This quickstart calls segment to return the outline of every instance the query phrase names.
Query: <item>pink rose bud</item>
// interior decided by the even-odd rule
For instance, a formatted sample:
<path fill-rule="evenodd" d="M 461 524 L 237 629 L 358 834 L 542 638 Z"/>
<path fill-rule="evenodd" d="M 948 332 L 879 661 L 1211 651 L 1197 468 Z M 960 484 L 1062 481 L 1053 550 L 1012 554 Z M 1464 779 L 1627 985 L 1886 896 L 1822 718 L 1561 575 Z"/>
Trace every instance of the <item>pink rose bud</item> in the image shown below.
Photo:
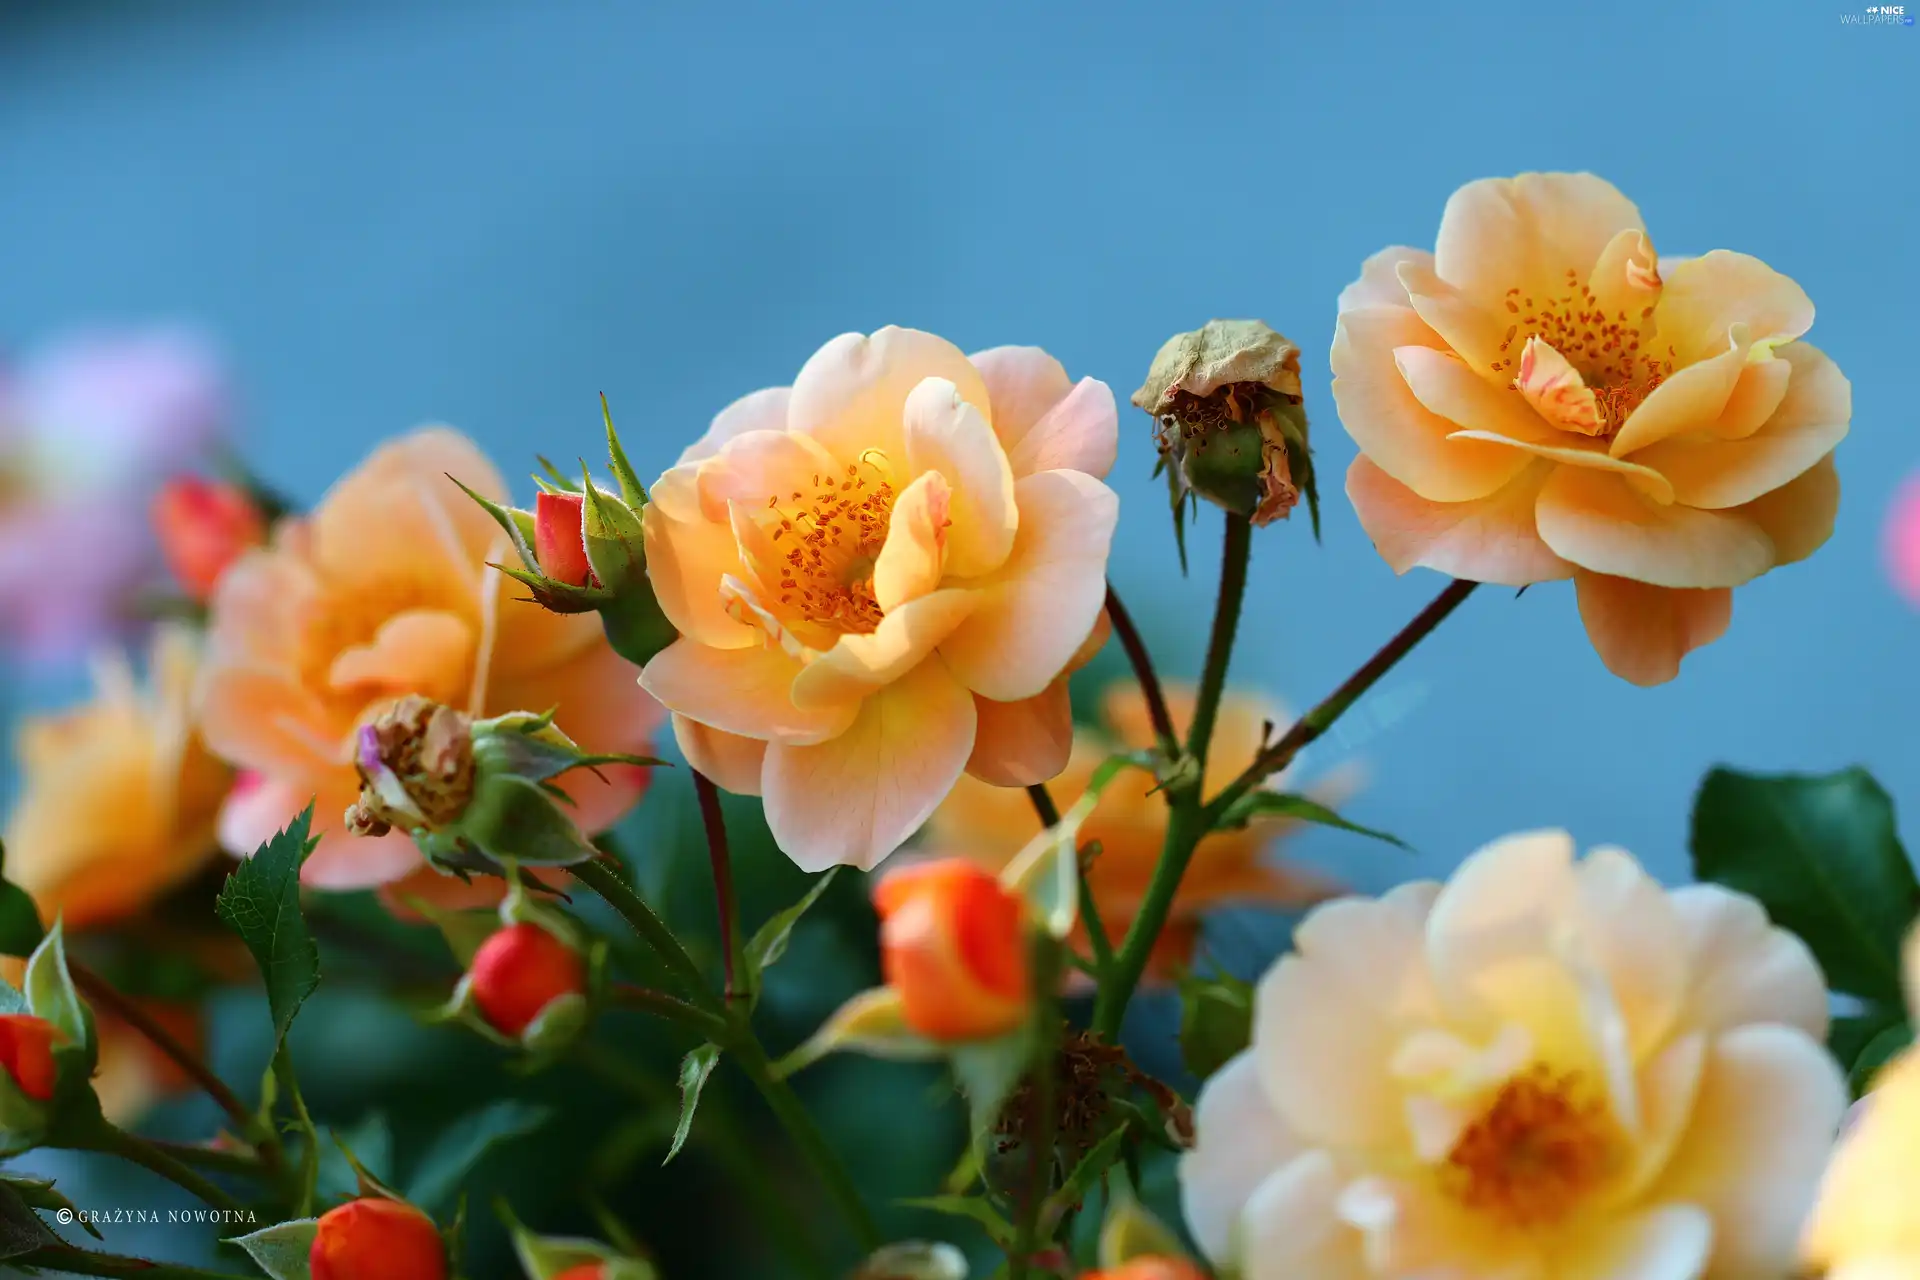
<path fill-rule="evenodd" d="M 548 577 L 571 586 L 597 585 L 585 551 L 583 532 L 583 495 L 579 493 L 551 493 L 542 491 L 536 498 L 535 515 L 535 550 L 541 572 Z"/>
<path fill-rule="evenodd" d="M 237 486 L 193 476 L 180 476 L 167 483 L 154 500 L 150 516 L 164 556 L 175 578 L 193 599 L 207 601 L 224 571 L 246 551 L 266 541 L 265 519 L 253 499 Z"/>
<path fill-rule="evenodd" d="M 371 1196 L 350 1202 L 321 1215 L 309 1257 L 312 1280 L 447 1280 L 448 1266 L 445 1243 L 433 1221 L 421 1211 L 402 1202 Z"/>
<path fill-rule="evenodd" d="M 489 937 L 476 952 L 469 970 L 473 1000 L 488 1024 L 505 1036 L 519 1038 L 552 1002 L 564 996 L 585 992 L 586 970 L 579 953 L 549 931 L 530 922 L 506 926 Z"/>
<path fill-rule="evenodd" d="M 52 1050 L 60 1034 L 53 1024 L 42 1018 L 24 1014 L 0 1015 L 0 1070 L 4 1070 L 23 1094 L 36 1101 L 44 1102 L 52 1100 L 56 1082 L 56 1068 Z"/>

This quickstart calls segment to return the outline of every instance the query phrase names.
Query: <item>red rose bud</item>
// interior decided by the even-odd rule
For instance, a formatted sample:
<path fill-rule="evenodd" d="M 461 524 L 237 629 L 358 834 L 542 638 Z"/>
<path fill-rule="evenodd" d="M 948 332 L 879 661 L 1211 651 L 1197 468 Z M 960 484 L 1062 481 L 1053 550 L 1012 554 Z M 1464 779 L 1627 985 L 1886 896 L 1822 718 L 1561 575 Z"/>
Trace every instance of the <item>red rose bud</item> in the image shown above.
<path fill-rule="evenodd" d="M 535 550 L 541 572 L 550 578 L 571 586 L 599 585 L 592 572 L 585 550 L 583 530 L 583 495 L 579 493 L 552 493 L 543 491 L 537 495 L 535 510 Z"/>
<path fill-rule="evenodd" d="M 585 991 L 586 971 L 580 955 L 561 939 L 539 925 L 518 922 L 493 933 L 476 951 L 469 972 L 473 1000 L 486 1022 L 503 1035 L 518 1039 L 555 999 Z"/>
<path fill-rule="evenodd" d="M 882 967 L 888 985 L 900 995 L 904 1019 L 917 1033 L 942 1042 L 987 1039 L 1015 1030 L 1026 1017 L 1030 999 L 1024 902 L 987 871 L 966 859 L 948 859 L 904 868 L 887 876 L 875 889 L 875 905 L 881 917 Z"/>
<path fill-rule="evenodd" d="M 350 1202 L 321 1215 L 309 1257 L 312 1280 L 445 1280 L 448 1274 L 446 1247 L 437 1227 L 428 1216 L 410 1205 L 377 1196 Z"/>
<path fill-rule="evenodd" d="M 1145 1257 L 1134 1259 L 1118 1267 L 1083 1274 L 1082 1280 L 1206 1280 L 1206 1274 L 1189 1260 L 1167 1257 Z"/>
<path fill-rule="evenodd" d="M 178 581 L 195 600 L 207 600 L 224 571 L 247 550 L 264 542 L 267 528 L 261 511 L 245 491 L 231 484 L 186 475 L 172 480 L 157 494 L 150 516 L 167 564 Z"/>
<path fill-rule="evenodd" d="M 605 1280 L 607 1269 L 605 1262 L 588 1262 L 576 1265 L 552 1277 L 551 1280 Z"/>
<path fill-rule="evenodd" d="M 24 1014 L 0 1015 L 0 1066 L 24 1095 L 36 1101 L 47 1102 L 53 1097 L 57 1074 L 52 1050 L 61 1033 L 46 1019 Z"/>

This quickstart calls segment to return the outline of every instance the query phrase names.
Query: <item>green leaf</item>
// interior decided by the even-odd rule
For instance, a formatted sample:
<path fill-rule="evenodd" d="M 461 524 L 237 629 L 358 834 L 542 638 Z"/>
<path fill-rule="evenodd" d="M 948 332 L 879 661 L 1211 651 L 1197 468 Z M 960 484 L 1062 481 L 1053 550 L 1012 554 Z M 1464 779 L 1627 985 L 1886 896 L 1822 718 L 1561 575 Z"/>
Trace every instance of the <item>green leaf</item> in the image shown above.
<path fill-rule="evenodd" d="M 841 868 L 833 866 L 818 878 L 799 901 L 768 919 L 753 936 L 745 949 L 747 990 L 756 996 L 760 992 L 763 973 L 785 956 L 795 926 L 829 888 Z"/>
<path fill-rule="evenodd" d="M 317 1219 L 308 1218 L 277 1224 L 234 1240 L 274 1280 L 311 1280 L 310 1259 L 318 1223 Z"/>
<path fill-rule="evenodd" d="M 646 505 L 648 496 L 629 460 L 615 428 L 606 397 L 602 393 L 601 398 L 610 462 L 610 469 L 620 489 L 621 496 L 628 506 L 637 511 Z"/>
<path fill-rule="evenodd" d="M 4 842 L 0 842 L 0 955 L 25 956 L 32 953 L 45 935 L 36 905 L 26 891 L 4 878 L 5 852 Z"/>
<path fill-rule="evenodd" d="M 420 1159 L 408 1181 L 406 1199 L 436 1217 L 452 1204 L 472 1170 L 494 1147 L 534 1132 L 551 1117 L 551 1109 L 505 1098 L 473 1111 L 447 1127 Z"/>
<path fill-rule="evenodd" d="M 1848 1072 L 1870 1043 L 1889 1028 L 1905 1023 L 1905 1010 L 1879 1005 L 1869 1005 L 1859 1014 L 1838 1016 L 1831 1020 L 1827 1043 L 1830 1053 Z"/>
<path fill-rule="evenodd" d="M 920 1209 L 966 1219 L 979 1224 L 994 1242 L 1004 1248 L 1013 1241 L 1015 1234 L 1014 1228 L 992 1203 L 983 1196 L 947 1195 L 930 1196 L 897 1201 L 903 1207 Z"/>
<path fill-rule="evenodd" d="M 668 1151 L 662 1163 L 670 1163 L 681 1150 L 689 1135 L 702 1091 L 721 1055 L 720 1048 L 707 1042 L 689 1052 L 681 1064 L 679 1075 L 681 1098 L 678 1120 Z"/>
<path fill-rule="evenodd" d="M 1850 1065 L 1849 1078 L 1853 1095 L 1857 1098 L 1867 1093 L 1880 1069 L 1889 1061 L 1910 1048 L 1914 1040 L 1913 1028 L 1903 1021 L 1885 1029 L 1868 1042 Z"/>
<path fill-rule="evenodd" d="M 265 843 L 229 875 L 215 903 L 219 916 L 242 937 L 263 975 L 277 1044 L 282 1043 L 298 1010 L 319 984 L 319 953 L 302 914 L 300 904 L 300 869 L 318 840 L 309 837 L 313 809 L 311 804 L 288 828 Z"/>
<path fill-rule="evenodd" d="M 375 1183 L 390 1184 L 393 1173 L 393 1142 L 390 1125 L 383 1114 L 373 1111 L 347 1130 L 334 1132 L 332 1143 L 323 1143 L 318 1175 L 322 1195 L 342 1199 L 357 1198 L 365 1193 L 362 1183 L 363 1177 L 371 1178 Z"/>
<path fill-rule="evenodd" d="M 45 1246 L 62 1244 L 60 1237 L 50 1229 L 10 1179 L 0 1182 L 0 1260 L 29 1254 Z"/>
<path fill-rule="evenodd" d="M 1053 1221 L 1087 1197 L 1114 1163 L 1129 1132 L 1127 1124 L 1119 1124 L 1084 1154 L 1058 1190 L 1050 1197 L 1048 1221 Z"/>
<path fill-rule="evenodd" d="M 1798 935 L 1811 949 L 1833 989 L 1895 1005 L 1901 1001 L 1900 945 L 1920 906 L 1920 883 L 1897 837 L 1891 799 L 1862 768 L 1822 776 L 1746 774 L 1723 768 L 1710 772 L 1699 790 L 1693 811 L 1691 845 L 1694 875 L 1757 898 L 1776 924 Z"/>
<path fill-rule="evenodd" d="M 1302 795 L 1255 789 L 1238 799 L 1221 818 L 1220 829 L 1242 828 L 1256 818 L 1284 818 L 1324 825 L 1386 842 L 1402 849 L 1411 848 L 1404 841 L 1390 834 L 1349 821 L 1327 806 Z"/>
<path fill-rule="evenodd" d="M 1250 1044 L 1254 986 L 1228 974 L 1203 977 L 1188 975 L 1179 984 L 1181 1011 L 1179 1040 L 1184 1062 L 1196 1078 L 1205 1080 Z"/>

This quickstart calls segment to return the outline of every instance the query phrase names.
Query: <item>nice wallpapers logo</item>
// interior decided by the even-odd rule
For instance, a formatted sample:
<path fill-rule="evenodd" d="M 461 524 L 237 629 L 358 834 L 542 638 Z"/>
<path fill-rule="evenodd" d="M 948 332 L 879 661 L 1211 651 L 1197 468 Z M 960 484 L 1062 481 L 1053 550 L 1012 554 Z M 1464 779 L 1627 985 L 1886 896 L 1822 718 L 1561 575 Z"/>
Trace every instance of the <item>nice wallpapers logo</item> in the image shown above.
<path fill-rule="evenodd" d="M 1916 16 L 1908 12 L 1908 5 L 1892 5 L 1888 6 L 1869 6 L 1862 12 L 1842 13 L 1840 17 L 1842 25 L 1914 26 Z"/>

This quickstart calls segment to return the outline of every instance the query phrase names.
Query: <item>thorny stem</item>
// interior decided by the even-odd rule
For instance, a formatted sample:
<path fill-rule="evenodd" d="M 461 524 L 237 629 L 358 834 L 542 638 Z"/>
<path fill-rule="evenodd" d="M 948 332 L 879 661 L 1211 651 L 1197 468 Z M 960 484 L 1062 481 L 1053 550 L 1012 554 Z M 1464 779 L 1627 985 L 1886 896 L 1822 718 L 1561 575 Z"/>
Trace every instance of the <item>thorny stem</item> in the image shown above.
<path fill-rule="evenodd" d="M 709 1039 L 717 1040 L 725 1037 L 731 1029 L 726 1021 L 675 996 L 631 983 L 613 983 L 610 994 L 614 1003 L 622 1007 L 650 1014 L 682 1025 Z"/>
<path fill-rule="evenodd" d="M 665 924 L 630 886 L 600 858 L 573 865 L 570 869 L 576 878 L 600 895 L 656 953 L 685 990 L 686 996 L 701 1008 L 718 1016 L 724 1016 L 725 1005 L 714 996 L 699 968 Z"/>
<path fill-rule="evenodd" d="M 718 791 L 712 781 L 697 770 L 692 772 L 708 846 L 718 908 L 722 950 L 725 968 L 725 991 L 727 1000 L 732 1001 L 738 994 L 737 984 L 743 960 L 738 900 L 734 887 L 729 844 Z"/>
<path fill-rule="evenodd" d="M 57 1273 L 95 1277 L 124 1278 L 128 1280 L 246 1280 L 234 1273 L 213 1271 L 194 1267 L 95 1252 L 64 1245 L 47 1245 L 9 1259 L 14 1264 L 48 1269 Z"/>
<path fill-rule="evenodd" d="M 247 1211 L 240 1202 L 184 1163 L 142 1139 L 102 1121 L 98 1132 L 92 1135 L 85 1148 L 118 1156 L 143 1167 L 194 1195 L 212 1208 L 242 1214 Z"/>
<path fill-rule="evenodd" d="M 1010 1280 L 1027 1280 L 1031 1260 L 1041 1246 L 1042 1210 L 1051 1196 L 1058 1117 L 1056 1096 L 1058 1051 L 1061 1028 L 1057 994 L 1060 981 L 1061 947 L 1049 938 L 1041 940 L 1036 948 L 1033 979 L 1035 996 L 1035 1034 L 1031 1069 L 1032 1099 L 1028 1119 L 1028 1177 L 1009 1260 Z"/>
<path fill-rule="evenodd" d="M 844 1213 L 863 1253 L 871 1253 L 884 1243 L 877 1226 L 844 1164 L 831 1148 L 787 1080 L 777 1076 L 763 1049 L 750 1033 L 745 1033 L 732 1047 L 735 1061 L 752 1081 L 797 1148 L 812 1166 Z"/>
<path fill-rule="evenodd" d="M 1177 756 L 1179 748 L 1178 737 L 1161 684 L 1144 643 L 1128 611 L 1109 582 L 1107 589 L 1105 608 L 1114 632 L 1119 639 L 1141 688 L 1160 747 L 1169 756 Z"/>

